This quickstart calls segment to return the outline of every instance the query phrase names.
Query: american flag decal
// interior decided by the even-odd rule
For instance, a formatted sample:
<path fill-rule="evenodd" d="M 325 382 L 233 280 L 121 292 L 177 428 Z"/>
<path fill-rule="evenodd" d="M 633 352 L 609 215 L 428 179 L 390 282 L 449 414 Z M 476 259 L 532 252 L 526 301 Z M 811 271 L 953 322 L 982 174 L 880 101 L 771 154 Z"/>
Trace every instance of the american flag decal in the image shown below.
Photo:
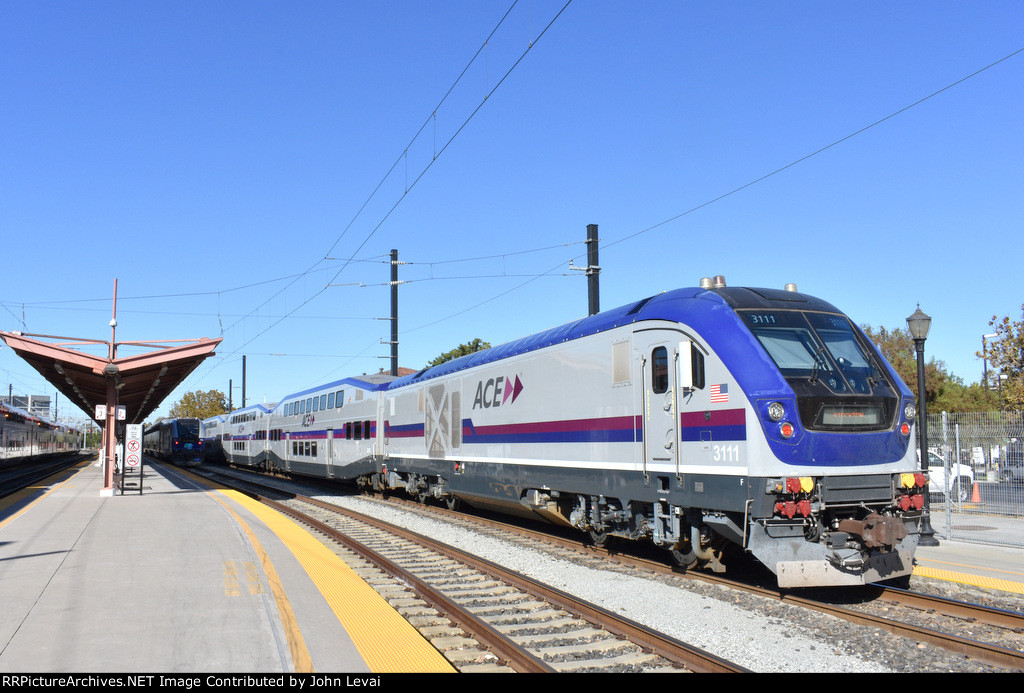
<path fill-rule="evenodd" d="M 710 399 L 711 403 L 725 403 L 729 401 L 728 390 L 728 384 L 716 384 L 711 386 L 710 391 Z"/>

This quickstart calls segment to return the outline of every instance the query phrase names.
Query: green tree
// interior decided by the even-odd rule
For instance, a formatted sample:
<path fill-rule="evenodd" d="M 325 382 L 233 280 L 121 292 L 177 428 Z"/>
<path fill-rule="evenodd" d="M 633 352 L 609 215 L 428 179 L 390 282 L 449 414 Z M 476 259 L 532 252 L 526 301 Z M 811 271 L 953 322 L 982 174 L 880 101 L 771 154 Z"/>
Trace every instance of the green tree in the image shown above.
<path fill-rule="evenodd" d="M 476 338 L 468 343 L 459 345 L 456 349 L 443 353 L 428 363 L 427 367 L 436 366 L 459 357 L 490 348 L 491 344 Z"/>
<path fill-rule="evenodd" d="M 996 394 L 979 383 L 965 385 L 959 377 L 950 374 L 937 396 L 929 411 L 968 412 L 991 412 L 998 408 L 998 403 Z"/>
<path fill-rule="evenodd" d="M 995 387 L 1000 404 L 1000 408 L 1014 410 L 1024 409 L 1024 304 L 1022 304 L 1022 320 L 1012 321 L 1008 315 L 1001 319 L 994 315 L 989 324 L 998 336 L 987 343 L 987 355 L 979 354 L 979 356 L 986 356 L 991 368 L 988 375 L 990 387 Z"/>
<path fill-rule="evenodd" d="M 170 410 L 170 418 L 195 418 L 204 419 L 221 414 L 227 413 L 228 408 L 225 394 L 217 390 L 197 391 L 187 392 Z"/>
<path fill-rule="evenodd" d="M 862 329 L 877 346 L 902 379 L 916 396 L 918 391 L 917 364 L 916 351 L 913 338 L 908 329 L 897 328 L 892 330 L 882 327 L 875 330 L 867 325 L 861 325 Z M 925 365 L 925 385 L 926 401 L 930 406 L 935 400 L 949 378 L 943 362 L 938 362 L 932 357 Z"/>
<path fill-rule="evenodd" d="M 996 398 L 979 384 L 964 385 L 961 379 L 947 372 L 944 362 L 932 358 L 925 363 L 925 395 L 927 408 L 929 412 L 946 411 L 953 412 L 976 411 L 993 411 L 997 406 Z M 865 325 L 861 328 L 876 345 L 914 394 L 917 395 L 917 369 L 916 350 L 913 338 L 908 329 L 889 330 L 883 327 L 876 329 Z"/>

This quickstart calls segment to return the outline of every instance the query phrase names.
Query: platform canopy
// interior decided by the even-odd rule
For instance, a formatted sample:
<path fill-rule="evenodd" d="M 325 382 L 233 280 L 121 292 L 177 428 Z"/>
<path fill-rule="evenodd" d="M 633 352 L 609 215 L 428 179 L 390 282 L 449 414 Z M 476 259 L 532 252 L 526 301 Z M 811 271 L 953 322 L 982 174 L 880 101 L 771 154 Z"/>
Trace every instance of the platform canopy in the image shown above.
<path fill-rule="evenodd" d="M 125 407 L 125 423 L 142 423 L 162 402 L 205 359 L 212 356 L 221 339 L 172 340 L 186 343 L 175 346 L 161 346 L 172 342 L 118 342 L 115 346 L 142 346 L 154 349 L 146 353 L 114 358 L 92 355 L 68 347 L 72 344 L 110 345 L 106 342 L 42 335 L 30 335 L 17 332 L 0 332 L 0 338 L 72 402 L 94 419 L 97 405 L 106 405 L 108 379 L 112 379 L 117 391 L 117 404 Z M 51 343 L 42 339 L 59 340 L 66 343 Z"/>

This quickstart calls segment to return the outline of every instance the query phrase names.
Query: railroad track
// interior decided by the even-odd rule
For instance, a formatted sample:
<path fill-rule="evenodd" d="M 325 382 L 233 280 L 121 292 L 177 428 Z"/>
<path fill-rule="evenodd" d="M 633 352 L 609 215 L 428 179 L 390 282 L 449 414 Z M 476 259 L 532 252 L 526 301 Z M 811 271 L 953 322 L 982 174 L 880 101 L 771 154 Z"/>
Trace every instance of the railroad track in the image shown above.
<path fill-rule="evenodd" d="M 503 567 L 431 539 L 346 509 L 299 495 L 279 501 L 269 498 L 251 482 L 216 474 L 217 481 L 233 485 L 309 527 L 356 559 L 353 567 L 365 571 L 367 564 L 391 577 L 384 581 L 364 574 L 365 579 L 389 599 L 395 600 L 395 584 L 408 586 L 422 606 L 398 600 L 407 611 L 416 611 L 421 623 L 417 624 L 460 671 L 507 670 L 523 672 L 680 672 L 712 673 L 746 672 L 744 668 L 676 640 Z M 443 629 L 447 620 L 455 624 L 467 638 Z M 490 654 L 466 652 L 470 640 Z M 422 604 L 435 611 L 437 616 L 423 615 Z"/>
<path fill-rule="evenodd" d="M 853 624 L 865 626 L 941 648 L 953 653 L 1006 670 L 1024 671 L 1024 653 L 1021 649 L 1024 638 L 1024 614 L 881 585 L 870 588 L 876 591 L 874 598 L 859 605 L 837 604 L 825 597 L 816 598 L 795 592 L 754 585 L 713 574 L 700 572 L 682 573 L 665 562 L 612 551 L 605 547 L 584 547 L 578 539 L 560 537 L 545 529 L 533 530 L 500 520 L 470 516 L 466 521 L 515 533 L 535 541 L 544 541 L 564 551 L 573 551 L 586 555 L 596 555 L 628 566 L 662 574 L 673 574 L 687 579 L 737 590 L 832 616 Z M 451 517 L 444 509 L 419 505 L 421 511 Z M 413 501 L 395 498 L 393 502 L 397 502 L 408 508 L 417 504 Z"/>
<path fill-rule="evenodd" d="M 0 469 L 0 498 L 13 494 L 55 474 L 84 461 L 89 458 L 76 453 L 45 461 L 36 460 L 21 466 L 13 466 Z"/>

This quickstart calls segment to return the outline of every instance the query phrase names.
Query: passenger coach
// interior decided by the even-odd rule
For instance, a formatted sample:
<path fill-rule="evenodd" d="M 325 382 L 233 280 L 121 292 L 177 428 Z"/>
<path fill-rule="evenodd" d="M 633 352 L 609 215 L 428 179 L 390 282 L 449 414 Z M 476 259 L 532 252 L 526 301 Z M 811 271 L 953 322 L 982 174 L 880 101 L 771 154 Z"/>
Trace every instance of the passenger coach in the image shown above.
<path fill-rule="evenodd" d="M 17 407 L 0 403 L 0 465 L 7 466 L 62 453 L 71 452 L 81 449 L 83 441 L 81 432 L 73 428 L 27 412 Z"/>

